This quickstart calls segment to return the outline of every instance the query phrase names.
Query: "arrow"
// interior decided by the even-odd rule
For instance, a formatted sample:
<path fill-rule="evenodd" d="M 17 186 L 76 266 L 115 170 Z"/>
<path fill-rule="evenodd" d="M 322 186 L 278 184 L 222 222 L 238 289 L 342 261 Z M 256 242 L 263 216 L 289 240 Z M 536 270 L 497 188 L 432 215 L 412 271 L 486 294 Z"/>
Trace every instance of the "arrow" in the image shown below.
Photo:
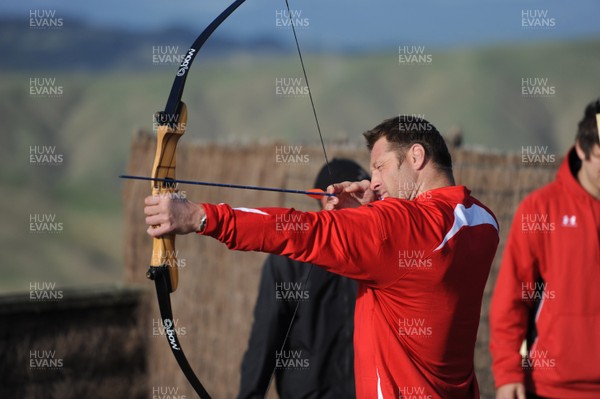
<path fill-rule="evenodd" d="M 123 175 L 119 175 L 119 178 L 124 179 L 151 181 L 159 181 L 167 183 L 177 183 L 195 185 L 232 188 L 237 189 L 242 189 L 263 191 L 278 192 L 297 194 L 304 194 L 315 199 L 319 199 L 324 196 L 331 197 L 335 197 L 335 194 L 327 193 L 320 189 L 299 190 L 265 187 L 242 185 L 196 181 L 161 178 L 155 178 L 143 176 Z"/>

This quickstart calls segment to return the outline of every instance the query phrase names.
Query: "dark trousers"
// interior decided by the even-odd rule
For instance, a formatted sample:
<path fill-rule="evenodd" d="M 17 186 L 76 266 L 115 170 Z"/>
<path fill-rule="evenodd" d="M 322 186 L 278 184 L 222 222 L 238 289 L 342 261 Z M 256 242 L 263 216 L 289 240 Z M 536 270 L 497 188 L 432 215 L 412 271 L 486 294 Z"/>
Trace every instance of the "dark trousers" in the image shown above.
<path fill-rule="evenodd" d="M 529 392 L 527 392 L 526 395 L 527 399 L 548 399 Z"/>

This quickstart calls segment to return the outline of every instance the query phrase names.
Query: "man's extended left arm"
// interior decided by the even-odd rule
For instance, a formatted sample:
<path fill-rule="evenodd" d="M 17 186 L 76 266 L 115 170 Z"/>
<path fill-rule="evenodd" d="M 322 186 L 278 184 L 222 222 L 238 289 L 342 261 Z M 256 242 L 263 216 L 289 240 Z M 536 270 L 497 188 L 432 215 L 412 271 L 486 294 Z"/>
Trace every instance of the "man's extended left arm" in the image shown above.
<path fill-rule="evenodd" d="M 208 204 L 198 205 L 187 200 L 164 197 L 147 197 L 145 203 L 146 223 L 150 225 L 148 233 L 155 237 L 167 234 L 184 234 L 199 231 L 202 218 L 207 217 L 206 226 L 202 233 L 211 236 L 224 243 L 232 250 L 257 251 L 282 255 L 304 262 L 317 264 L 331 272 L 361 281 L 373 286 L 388 285 L 391 280 L 401 278 L 402 271 L 397 269 L 385 271 L 373 259 L 396 259 L 398 248 L 383 243 L 393 235 L 395 241 L 415 247 L 415 236 L 408 233 L 414 230 L 409 210 L 403 208 L 408 205 L 393 201 L 379 201 L 373 205 L 331 212 L 304 212 L 282 208 L 264 208 L 258 209 L 238 208 L 234 209 L 225 204 L 216 205 Z"/>

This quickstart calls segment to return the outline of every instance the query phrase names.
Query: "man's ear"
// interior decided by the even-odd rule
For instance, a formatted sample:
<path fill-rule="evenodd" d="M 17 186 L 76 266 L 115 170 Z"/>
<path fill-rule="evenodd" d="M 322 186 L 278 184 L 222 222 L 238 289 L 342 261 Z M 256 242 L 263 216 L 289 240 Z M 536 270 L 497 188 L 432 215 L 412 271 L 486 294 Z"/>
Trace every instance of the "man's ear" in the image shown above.
<path fill-rule="evenodd" d="M 413 144 L 407 153 L 407 157 L 410 162 L 411 167 L 412 166 L 413 170 L 418 171 L 424 168 L 426 164 L 426 153 L 425 149 L 422 144 Z"/>
<path fill-rule="evenodd" d="M 584 151 L 581 147 L 579 141 L 577 140 L 575 144 L 575 149 L 578 157 L 582 162 L 586 159 L 587 159 L 586 155 Z"/>

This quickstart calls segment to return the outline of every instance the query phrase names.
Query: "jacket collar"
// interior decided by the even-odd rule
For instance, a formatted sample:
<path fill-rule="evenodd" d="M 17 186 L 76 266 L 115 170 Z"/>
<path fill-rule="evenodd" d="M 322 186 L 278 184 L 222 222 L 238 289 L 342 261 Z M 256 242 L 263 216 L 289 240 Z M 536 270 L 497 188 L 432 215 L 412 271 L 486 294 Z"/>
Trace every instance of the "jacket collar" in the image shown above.
<path fill-rule="evenodd" d="M 582 162 L 577 155 L 574 145 L 568 152 L 558 170 L 556 180 L 559 185 L 563 186 L 563 188 L 572 194 L 578 197 L 585 197 L 589 199 L 593 198 L 582 186 L 577 179 L 577 175 L 581 167 Z"/>

